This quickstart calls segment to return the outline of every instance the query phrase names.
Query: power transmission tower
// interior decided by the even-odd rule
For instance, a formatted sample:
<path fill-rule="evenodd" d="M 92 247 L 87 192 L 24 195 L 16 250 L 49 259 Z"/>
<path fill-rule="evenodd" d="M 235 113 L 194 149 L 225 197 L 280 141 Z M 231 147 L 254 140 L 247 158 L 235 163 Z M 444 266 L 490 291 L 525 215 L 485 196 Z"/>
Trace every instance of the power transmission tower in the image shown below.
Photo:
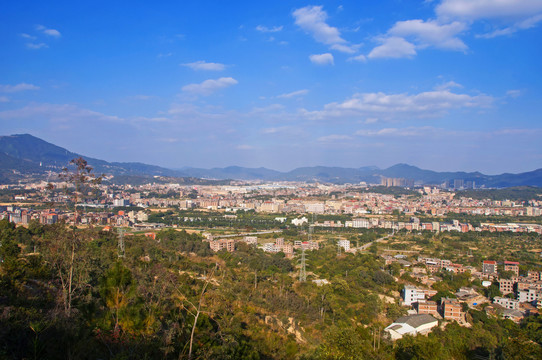
<path fill-rule="evenodd" d="M 125 250 L 124 239 L 125 230 L 121 228 L 117 228 L 118 236 L 119 236 L 118 241 L 118 257 L 120 258 L 124 258 L 125 254 Z"/>
<path fill-rule="evenodd" d="M 300 266 L 299 281 L 302 282 L 306 282 L 306 261 L 305 252 L 305 248 L 302 244 L 302 250 L 300 262 L 301 263 Z"/>

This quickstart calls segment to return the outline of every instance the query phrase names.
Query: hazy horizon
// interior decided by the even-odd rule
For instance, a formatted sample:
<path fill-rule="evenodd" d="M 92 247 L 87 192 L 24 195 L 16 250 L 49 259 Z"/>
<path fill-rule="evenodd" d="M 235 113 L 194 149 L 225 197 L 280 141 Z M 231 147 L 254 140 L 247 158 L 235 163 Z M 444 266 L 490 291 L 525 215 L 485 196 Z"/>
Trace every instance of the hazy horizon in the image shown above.
<path fill-rule="evenodd" d="M 283 3 L 271 1 L 230 3 L 215 1 L 120 4 L 100 1 L 89 3 L 65 2 L 45 3 L 36 1 L 1 4 L 0 23 L 2 54 L 0 58 L 0 121 L 4 135 L 28 133 L 76 153 L 113 162 L 139 162 L 171 168 L 193 167 L 202 168 L 238 166 L 286 171 L 305 166 L 376 167 L 383 168 L 403 163 L 434 171 L 479 171 L 485 174 L 518 173 L 542 168 L 542 116 L 539 108 L 542 101 L 541 37 L 542 2 L 536 0 L 491 2 L 478 0 L 388 1 L 377 2 L 333 1 Z"/>

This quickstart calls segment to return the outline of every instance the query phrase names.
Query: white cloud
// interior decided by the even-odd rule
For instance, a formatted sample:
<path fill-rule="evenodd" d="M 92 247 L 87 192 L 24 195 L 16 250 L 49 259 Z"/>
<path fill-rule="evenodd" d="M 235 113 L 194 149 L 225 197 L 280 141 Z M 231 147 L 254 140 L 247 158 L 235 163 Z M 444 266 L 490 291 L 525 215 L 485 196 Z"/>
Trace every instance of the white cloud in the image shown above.
<path fill-rule="evenodd" d="M 0 103 L 6 103 L 10 101 L 8 97 L 4 96 L 0 96 Z"/>
<path fill-rule="evenodd" d="M 44 48 L 48 48 L 48 45 L 44 43 L 27 43 L 26 46 L 27 48 L 35 50 L 38 49 Z"/>
<path fill-rule="evenodd" d="M 367 57 L 365 55 L 361 54 L 353 57 L 350 57 L 346 60 L 349 61 L 365 62 L 367 61 Z"/>
<path fill-rule="evenodd" d="M 398 21 L 388 32 L 389 35 L 403 38 L 412 38 L 412 41 L 415 42 L 418 48 L 422 48 L 430 46 L 443 49 L 452 50 L 464 50 L 468 47 L 456 36 L 466 30 L 466 24 L 456 21 L 449 24 L 442 24 L 437 21 L 433 20 L 424 21 L 419 19 L 414 20 Z"/>
<path fill-rule="evenodd" d="M 489 20 L 497 23 L 493 25 L 500 26 L 506 24 L 505 28 L 498 28 L 488 33 L 477 36 L 484 38 L 492 38 L 498 36 L 508 35 L 521 30 L 532 28 L 542 21 L 542 1 L 538 0 L 443 0 L 435 9 L 437 16 L 441 19 L 445 20 L 458 19 L 462 21 L 472 22 L 480 20 Z"/>
<path fill-rule="evenodd" d="M 447 90 L 453 88 L 462 88 L 464 87 L 460 84 L 454 81 L 448 81 L 448 82 L 435 86 L 435 90 Z"/>
<path fill-rule="evenodd" d="M 236 146 L 236 149 L 241 150 L 251 150 L 255 149 L 255 147 L 250 145 L 243 144 L 241 145 Z"/>
<path fill-rule="evenodd" d="M 415 45 L 411 43 L 400 37 L 388 37 L 380 40 L 382 44 L 376 47 L 369 53 L 367 57 L 372 59 L 377 58 L 397 58 L 412 57 L 416 54 Z"/>
<path fill-rule="evenodd" d="M 350 136 L 346 135 L 330 134 L 332 135 L 323 136 L 318 138 L 317 141 L 322 142 L 334 142 L 347 140 L 351 140 L 353 138 Z"/>
<path fill-rule="evenodd" d="M 356 51 L 353 46 L 350 46 L 342 44 L 333 44 L 332 46 L 331 44 L 331 49 L 346 53 L 350 54 L 354 54 Z"/>
<path fill-rule="evenodd" d="M 138 95 L 130 96 L 128 97 L 129 99 L 138 100 L 146 101 L 152 99 L 156 97 L 152 95 L 144 95 L 140 94 Z"/>
<path fill-rule="evenodd" d="M 342 38 L 339 30 L 335 27 L 329 26 L 326 22 L 328 16 L 326 12 L 322 10 L 323 6 L 307 6 L 296 10 L 292 13 L 295 19 L 295 24 L 308 33 L 317 41 L 324 44 L 329 45 L 332 49 L 348 53 L 354 53 L 355 51 L 352 47 L 348 45 L 346 40 Z"/>
<path fill-rule="evenodd" d="M 492 97 L 485 95 L 477 95 L 473 96 L 466 94 L 459 94 L 446 90 L 440 91 L 433 91 L 423 92 L 416 94 L 388 94 L 380 92 L 376 93 L 358 93 L 341 103 L 334 102 L 325 105 L 323 110 L 313 111 L 301 110 L 302 115 L 310 119 L 319 120 L 328 118 L 347 117 L 384 117 L 390 119 L 401 119 L 407 116 L 423 118 L 441 116 L 451 109 L 474 108 L 482 108 L 490 106 L 493 101 Z"/>
<path fill-rule="evenodd" d="M 498 18 L 507 19 L 526 19 L 542 12 L 542 1 L 538 0 L 447 0 L 443 0 L 436 8 L 436 12 L 439 17 L 448 18 L 459 18 L 472 20 Z"/>
<path fill-rule="evenodd" d="M 20 36 L 26 39 L 32 40 L 36 40 L 37 38 L 38 37 L 34 36 L 24 33 L 21 33 Z"/>
<path fill-rule="evenodd" d="M 333 65 L 334 63 L 334 59 L 332 54 L 330 53 L 325 53 L 323 54 L 314 54 L 309 56 L 310 61 L 315 64 L 320 65 Z"/>
<path fill-rule="evenodd" d="M 506 93 L 506 95 L 512 98 L 516 98 L 522 95 L 522 91 L 520 90 L 515 89 L 513 90 L 508 90 Z"/>
<path fill-rule="evenodd" d="M 61 105 L 44 103 L 45 104 L 30 104 L 20 109 L 1 111 L 0 114 L 0 119 L 11 119 L 34 120 L 38 118 L 42 119 L 46 119 L 52 122 L 61 123 L 71 123 L 78 120 L 83 121 L 113 121 L 118 122 L 123 120 L 116 116 L 111 116 L 79 107 L 74 105 L 66 104 Z"/>
<path fill-rule="evenodd" d="M 281 94 L 276 96 L 278 98 L 291 98 L 300 96 L 305 95 L 310 91 L 306 89 L 302 89 L 304 90 L 293 91 L 293 92 Z"/>
<path fill-rule="evenodd" d="M 235 85 L 239 82 L 231 77 L 222 77 L 218 79 L 210 79 L 206 80 L 201 83 L 197 84 L 190 84 L 182 87 L 182 91 L 195 94 L 202 95 L 206 96 L 211 94 L 218 90 L 229 87 L 230 86 Z"/>
<path fill-rule="evenodd" d="M 45 26 L 41 25 L 36 25 L 36 30 L 37 30 L 46 35 L 49 36 L 59 38 L 57 37 L 61 37 L 61 33 L 57 30 L 56 29 L 46 28 Z"/>
<path fill-rule="evenodd" d="M 221 71 L 225 69 L 225 65 L 220 63 L 208 62 L 201 60 L 199 61 L 193 62 L 191 63 L 181 64 L 181 66 L 185 66 L 190 68 L 194 70 L 200 70 L 217 71 Z"/>
<path fill-rule="evenodd" d="M 283 28 L 283 26 L 279 26 L 267 27 L 262 25 L 258 25 L 256 28 L 256 30 L 261 32 L 268 33 L 280 32 Z"/>
<path fill-rule="evenodd" d="M 11 93 L 22 91 L 31 90 L 39 90 L 40 88 L 41 87 L 32 84 L 22 83 L 15 85 L 0 85 L 0 92 Z"/>
<path fill-rule="evenodd" d="M 447 130 L 440 129 L 428 126 L 423 127 L 417 127 L 395 128 L 386 128 L 375 130 L 358 130 L 355 135 L 367 137 L 420 137 L 440 135 L 449 134 L 454 133 Z"/>
<path fill-rule="evenodd" d="M 542 21 L 542 14 L 537 15 L 516 23 L 508 27 L 497 29 L 489 33 L 481 34 L 475 37 L 482 38 L 493 38 L 499 36 L 503 36 L 510 35 L 516 32 L 534 27 L 538 24 L 538 22 Z"/>

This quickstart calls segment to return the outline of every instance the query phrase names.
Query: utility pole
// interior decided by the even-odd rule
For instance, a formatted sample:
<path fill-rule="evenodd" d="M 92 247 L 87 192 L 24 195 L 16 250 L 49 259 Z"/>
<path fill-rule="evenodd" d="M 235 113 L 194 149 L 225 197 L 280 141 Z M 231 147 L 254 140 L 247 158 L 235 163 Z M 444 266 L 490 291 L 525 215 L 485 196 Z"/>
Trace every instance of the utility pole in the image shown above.
<path fill-rule="evenodd" d="M 125 251 L 124 238 L 125 230 L 121 228 L 117 228 L 118 236 L 119 236 L 118 241 L 118 257 L 120 258 L 124 258 L 125 256 Z"/>
<path fill-rule="evenodd" d="M 301 263 L 300 266 L 299 281 L 302 282 L 306 282 L 306 261 L 305 252 L 305 248 L 302 244 L 302 250 L 300 262 Z"/>

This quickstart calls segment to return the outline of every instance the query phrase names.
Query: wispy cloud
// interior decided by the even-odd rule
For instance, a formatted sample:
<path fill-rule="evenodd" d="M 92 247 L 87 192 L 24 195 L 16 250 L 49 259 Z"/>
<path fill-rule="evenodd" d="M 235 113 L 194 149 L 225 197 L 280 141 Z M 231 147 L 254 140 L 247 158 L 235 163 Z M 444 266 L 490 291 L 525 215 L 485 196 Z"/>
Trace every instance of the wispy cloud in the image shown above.
<path fill-rule="evenodd" d="M 512 90 L 508 90 L 506 93 L 507 96 L 512 98 L 516 98 L 522 95 L 522 91 L 520 90 L 514 89 Z"/>
<path fill-rule="evenodd" d="M 288 93 L 281 94 L 276 96 L 278 98 L 292 98 L 305 95 L 310 91 L 306 89 L 302 89 L 304 90 L 299 90 Z"/>
<path fill-rule="evenodd" d="M 439 90 L 439 91 L 443 90 L 447 90 L 453 88 L 462 88 L 464 87 L 460 84 L 454 81 L 448 81 L 448 82 L 435 86 L 435 90 Z"/>
<path fill-rule="evenodd" d="M 20 36 L 26 39 L 31 40 L 35 40 L 38 38 L 35 36 L 33 36 L 26 33 L 21 33 Z"/>
<path fill-rule="evenodd" d="M 0 85 L 0 92 L 11 93 L 30 90 L 39 90 L 40 88 L 41 87 L 32 84 L 22 83 L 18 83 L 20 84 L 12 85 Z"/>
<path fill-rule="evenodd" d="M 467 26 L 463 23 L 457 21 L 447 24 L 442 24 L 434 20 L 425 20 L 416 19 L 415 20 L 399 21 L 388 31 L 388 35 L 411 39 L 416 44 L 418 48 L 432 47 L 449 50 L 464 50 L 468 47 L 456 36 L 465 31 Z"/>
<path fill-rule="evenodd" d="M 190 84 L 182 87 L 182 91 L 185 92 L 194 94 L 207 96 L 221 89 L 235 85 L 239 82 L 231 77 L 222 77 L 218 79 L 210 79 L 206 80 L 201 83 L 197 84 Z"/>
<path fill-rule="evenodd" d="M 137 95 L 129 96 L 128 99 L 137 100 L 145 101 L 150 100 L 154 98 L 156 98 L 156 96 L 150 95 L 146 95 L 141 94 Z"/>
<path fill-rule="evenodd" d="M 383 35 L 373 37 L 379 44 L 368 54 L 368 58 L 410 58 L 416 55 L 419 50 L 429 48 L 464 52 L 469 48 L 460 37 L 469 30 L 474 22 L 483 20 L 486 28 L 492 28 L 490 32 L 474 35 L 479 38 L 490 38 L 512 34 L 520 30 L 528 29 L 536 26 L 542 22 L 542 0 L 500 0 L 496 1 L 488 0 L 443 0 L 435 6 L 436 18 L 427 20 L 417 19 L 398 21 Z"/>
<path fill-rule="evenodd" d="M 428 126 L 418 127 L 394 128 L 384 128 L 376 130 L 358 130 L 355 135 L 367 137 L 421 137 L 441 135 L 450 135 L 455 133 L 454 131 L 442 129 L 437 128 Z"/>
<path fill-rule="evenodd" d="M 237 145 L 236 148 L 238 150 L 254 150 L 255 148 L 254 146 L 245 144 L 240 144 L 242 145 Z"/>
<path fill-rule="evenodd" d="M 314 54 L 309 56 L 310 61 L 315 64 L 320 65 L 333 65 L 334 63 L 334 58 L 332 54 L 330 53 L 325 53 L 323 54 Z"/>
<path fill-rule="evenodd" d="M 295 24 L 297 25 L 307 33 L 313 36 L 314 39 L 319 42 L 327 45 L 335 50 L 347 53 L 356 53 L 355 49 L 344 39 L 342 38 L 339 30 L 335 27 L 330 26 L 326 22 L 328 16 L 321 6 L 308 6 L 298 9 L 293 12 L 293 16 L 295 19 Z"/>
<path fill-rule="evenodd" d="M 358 93 L 341 103 L 334 102 L 325 105 L 323 110 L 313 111 L 301 110 L 302 114 L 311 119 L 321 119 L 343 117 L 348 118 L 371 117 L 373 116 L 380 117 L 384 116 L 390 119 L 399 119 L 405 116 L 417 117 L 421 118 L 441 116 L 451 109 L 472 108 L 482 108 L 489 107 L 492 103 L 494 99 L 486 95 L 472 95 L 454 93 L 448 90 L 442 90 L 440 91 L 433 91 L 423 92 L 416 94 L 387 94 L 382 92 L 374 93 Z"/>
<path fill-rule="evenodd" d="M 417 54 L 415 45 L 411 43 L 400 37 L 384 37 L 379 39 L 382 44 L 376 47 L 369 53 L 367 57 L 371 59 L 380 58 L 402 58 L 406 57 L 409 58 L 414 56 Z"/>
<path fill-rule="evenodd" d="M 201 60 L 196 62 L 181 64 L 181 66 L 183 66 L 188 67 L 194 70 L 219 71 L 221 71 L 225 69 L 226 65 L 219 63 L 212 62 L 208 62 Z"/>
<path fill-rule="evenodd" d="M 255 30 L 266 33 L 271 33 L 280 32 L 283 28 L 283 26 L 279 26 L 267 27 L 262 25 L 258 25 Z"/>
<path fill-rule="evenodd" d="M 42 104 L 31 104 L 19 109 L 0 111 L 0 119 L 9 119 L 32 120 L 39 118 L 46 119 L 52 122 L 59 123 L 71 123 L 79 120 L 86 121 L 111 121 L 118 122 L 124 120 L 116 116 L 110 116 L 91 110 L 82 108 L 75 105 L 65 104 L 52 104 L 44 103 Z"/>
<path fill-rule="evenodd" d="M 48 28 L 42 25 L 36 25 L 36 30 L 48 36 L 57 38 L 61 37 L 61 33 L 57 30 L 56 29 Z"/>
<path fill-rule="evenodd" d="M 322 142 L 335 142 L 340 141 L 351 140 L 353 139 L 351 136 L 347 135 L 332 134 L 330 135 L 323 136 L 318 138 L 317 141 Z"/>
<path fill-rule="evenodd" d="M 26 46 L 29 49 L 35 50 L 43 48 L 48 48 L 48 45 L 45 43 L 27 43 Z"/>

